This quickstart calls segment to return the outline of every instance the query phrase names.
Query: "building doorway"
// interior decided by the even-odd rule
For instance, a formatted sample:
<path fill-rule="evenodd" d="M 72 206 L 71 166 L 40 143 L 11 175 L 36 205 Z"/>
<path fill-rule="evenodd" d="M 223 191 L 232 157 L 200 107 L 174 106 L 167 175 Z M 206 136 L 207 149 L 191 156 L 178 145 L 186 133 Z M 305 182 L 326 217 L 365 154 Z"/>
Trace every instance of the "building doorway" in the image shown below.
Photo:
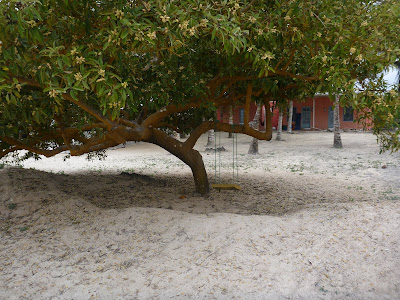
<path fill-rule="evenodd" d="M 333 128 L 333 108 L 331 105 L 328 109 L 328 128 L 331 129 Z"/>
<path fill-rule="evenodd" d="M 311 128 L 311 107 L 303 107 L 302 110 L 301 116 L 302 120 L 301 125 L 302 123 L 301 127 L 307 129 L 307 128 Z"/>

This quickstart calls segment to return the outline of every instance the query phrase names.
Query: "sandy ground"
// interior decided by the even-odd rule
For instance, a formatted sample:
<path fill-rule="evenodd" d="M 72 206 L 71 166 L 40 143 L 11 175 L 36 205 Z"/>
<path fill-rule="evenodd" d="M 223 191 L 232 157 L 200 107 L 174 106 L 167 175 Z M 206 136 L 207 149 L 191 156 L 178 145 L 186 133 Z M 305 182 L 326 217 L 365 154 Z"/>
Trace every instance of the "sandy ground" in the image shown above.
<path fill-rule="evenodd" d="M 238 136 L 238 166 L 241 191 L 212 191 L 210 197 L 202 198 L 192 194 L 194 188 L 190 170 L 173 156 L 153 145 L 133 142 L 125 148 L 118 147 L 108 151 L 106 160 L 87 161 L 83 156 L 63 161 L 64 154 L 38 161 L 30 160 L 23 163 L 23 168 L 6 166 L 0 172 L 0 299 L 400 299 L 400 153 L 379 155 L 379 148 L 373 134 L 352 132 L 342 134 L 344 149 L 332 149 L 333 133 L 321 132 L 298 132 L 291 135 L 284 134 L 284 141 L 260 142 L 260 155 L 253 156 L 246 154 L 251 138 Z M 217 157 L 217 170 L 221 164 L 221 182 L 232 182 L 232 140 L 221 133 L 221 144 L 228 150 Z M 214 182 L 214 154 L 205 152 L 206 135 L 195 146 L 203 155 L 210 179 Z"/>

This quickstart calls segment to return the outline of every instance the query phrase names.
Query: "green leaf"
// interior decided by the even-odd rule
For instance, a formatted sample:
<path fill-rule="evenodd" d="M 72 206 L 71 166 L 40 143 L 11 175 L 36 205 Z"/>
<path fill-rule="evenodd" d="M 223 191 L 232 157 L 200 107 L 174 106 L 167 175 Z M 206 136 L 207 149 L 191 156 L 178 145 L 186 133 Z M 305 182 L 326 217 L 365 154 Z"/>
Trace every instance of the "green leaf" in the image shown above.
<path fill-rule="evenodd" d="M 74 100 L 79 101 L 79 97 L 78 99 L 77 94 L 75 90 L 73 88 L 72 90 L 71 88 L 70 93 L 71 96 Z"/>
<path fill-rule="evenodd" d="M 70 88 L 77 91 L 84 91 L 84 89 L 76 85 L 75 85 Z"/>
<path fill-rule="evenodd" d="M 132 25 L 131 24 L 129 20 L 125 18 L 124 18 L 120 20 L 121 24 L 128 26 Z"/>
<path fill-rule="evenodd" d="M 44 21 L 43 20 L 40 14 L 36 9 L 34 6 L 30 6 L 30 8 L 33 12 L 34 13 L 36 18 L 40 21 Z"/>
<path fill-rule="evenodd" d="M 129 30 L 123 30 L 121 34 L 121 38 L 124 39 L 128 36 L 129 32 Z"/>
<path fill-rule="evenodd" d="M 212 32 L 212 40 L 214 40 L 215 39 L 216 31 L 217 30 L 215 26 Z"/>
<path fill-rule="evenodd" d="M 62 69 L 62 59 L 59 57 L 57 57 L 57 62 L 60 69 Z"/>
<path fill-rule="evenodd" d="M 85 89 L 88 90 L 90 89 L 88 84 L 87 84 L 86 80 L 82 80 L 81 82 Z"/>

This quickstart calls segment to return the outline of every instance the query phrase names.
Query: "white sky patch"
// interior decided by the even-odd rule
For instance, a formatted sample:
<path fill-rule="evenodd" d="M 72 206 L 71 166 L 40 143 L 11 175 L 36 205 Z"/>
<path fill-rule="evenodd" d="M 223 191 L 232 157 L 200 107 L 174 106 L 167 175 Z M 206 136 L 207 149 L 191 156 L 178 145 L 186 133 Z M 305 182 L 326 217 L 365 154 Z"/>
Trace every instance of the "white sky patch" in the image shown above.
<path fill-rule="evenodd" d="M 388 85 L 392 87 L 392 86 L 397 84 L 398 82 L 398 71 L 396 67 L 391 67 L 387 70 L 389 71 L 384 72 L 384 79 L 387 83 Z"/>

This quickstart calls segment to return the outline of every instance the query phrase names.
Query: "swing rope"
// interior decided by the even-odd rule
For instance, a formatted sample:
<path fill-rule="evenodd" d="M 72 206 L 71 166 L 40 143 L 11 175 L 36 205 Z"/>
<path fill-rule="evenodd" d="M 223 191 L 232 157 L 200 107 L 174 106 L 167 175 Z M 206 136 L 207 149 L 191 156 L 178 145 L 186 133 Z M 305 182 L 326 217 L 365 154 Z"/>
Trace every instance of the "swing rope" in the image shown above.
<path fill-rule="evenodd" d="M 232 160 L 232 184 L 221 184 L 221 153 L 218 153 L 218 177 L 217 174 L 217 151 L 220 152 L 222 148 L 221 145 L 221 135 L 218 131 L 218 137 L 215 136 L 216 134 L 216 124 L 214 130 L 214 178 L 215 176 L 214 183 L 213 187 L 220 190 L 223 189 L 240 190 L 240 186 L 238 184 L 239 181 L 238 176 L 238 166 L 237 162 L 238 160 L 238 156 L 237 145 L 238 147 L 237 135 L 235 132 L 235 126 L 236 125 L 232 124 L 233 138 L 232 144 L 233 148 L 232 153 L 233 151 Z M 236 181 L 235 178 L 235 165 L 236 167 Z M 217 138 L 218 138 L 218 143 L 219 147 L 217 147 Z"/>
<path fill-rule="evenodd" d="M 215 178 L 214 180 L 215 184 L 221 184 L 221 163 L 220 154 L 219 152 L 218 159 L 218 177 L 217 174 L 217 150 L 218 152 L 217 143 L 216 130 L 216 126 L 215 124 L 214 131 L 214 146 L 215 160 L 214 164 L 215 174 Z M 220 137 L 220 134 L 218 132 L 219 142 L 219 148 L 221 143 Z"/>
<path fill-rule="evenodd" d="M 233 156 L 233 161 L 232 166 L 233 176 L 232 181 L 234 185 L 235 183 L 235 137 L 234 124 L 232 124 L 233 132 L 232 136 L 233 140 L 233 154 L 232 158 Z M 237 152 L 237 147 L 236 149 L 236 154 Z"/>

